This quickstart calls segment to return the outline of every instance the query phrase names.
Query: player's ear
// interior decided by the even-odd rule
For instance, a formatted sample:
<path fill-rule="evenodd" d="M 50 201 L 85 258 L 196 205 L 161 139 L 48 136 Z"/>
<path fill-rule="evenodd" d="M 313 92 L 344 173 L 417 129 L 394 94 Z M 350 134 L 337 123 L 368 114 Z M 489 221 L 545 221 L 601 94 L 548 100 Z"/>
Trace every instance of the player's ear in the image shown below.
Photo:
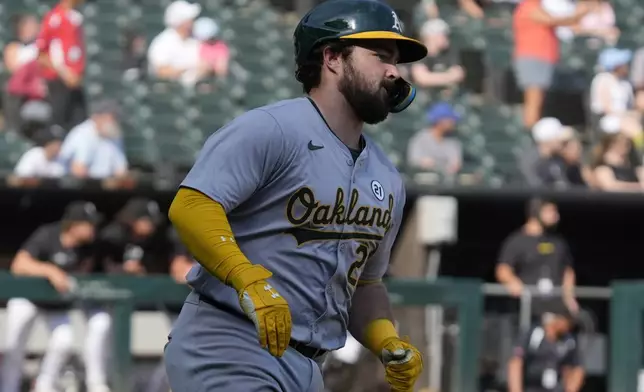
<path fill-rule="evenodd" d="M 322 62 L 323 67 L 335 74 L 340 74 L 342 69 L 343 63 L 343 58 L 341 50 L 336 50 L 331 46 L 325 46 L 322 50 Z"/>

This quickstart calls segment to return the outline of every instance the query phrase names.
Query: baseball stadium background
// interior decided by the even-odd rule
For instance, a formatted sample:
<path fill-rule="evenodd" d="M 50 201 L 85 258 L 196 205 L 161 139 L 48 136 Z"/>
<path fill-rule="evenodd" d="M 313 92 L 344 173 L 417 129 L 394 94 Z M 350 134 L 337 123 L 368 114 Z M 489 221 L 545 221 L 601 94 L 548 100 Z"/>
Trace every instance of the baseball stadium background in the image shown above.
<path fill-rule="evenodd" d="M 463 73 L 438 87 L 419 87 L 418 97 L 409 109 L 367 129 L 396 163 L 407 182 L 406 218 L 393 255 L 389 283 L 400 329 L 425 351 L 426 370 L 418 390 L 461 392 L 505 390 L 505 370 L 513 342 L 537 289 L 529 287 L 520 299 L 512 298 L 495 279 L 495 266 L 502 241 L 525 222 L 525 202 L 536 195 L 556 201 L 562 218 L 557 231 L 569 242 L 577 278 L 577 297 L 587 319 L 579 335 L 587 375 L 584 391 L 632 392 L 638 390 L 638 374 L 642 364 L 642 308 L 644 304 L 644 275 L 644 198 L 641 191 L 622 192 L 590 186 L 582 188 L 528 184 L 521 170 L 520 158 L 534 143 L 531 131 L 522 121 L 523 100 L 512 71 L 513 11 L 520 1 L 392 0 L 408 35 L 418 36 L 427 20 L 442 20 L 431 26 L 449 37 L 452 52 L 457 54 L 443 70 L 439 61 L 430 62 L 436 73 L 457 65 Z M 153 198 L 166 212 L 177 186 L 208 135 L 247 109 L 302 94 L 294 78 L 292 32 L 302 12 L 315 5 L 315 0 L 201 0 L 202 15 L 217 21 L 217 37 L 231 49 L 227 73 L 189 85 L 146 75 L 143 59 L 149 42 L 164 29 L 164 12 L 170 0 L 92 0 L 81 6 L 87 61 L 82 86 L 88 104 L 104 99 L 116 99 L 122 106 L 123 147 L 129 164 L 127 180 L 83 179 L 66 176 L 16 181 L 14 165 L 35 142 L 19 129 L 0 124 L 0 264 L 6 271 L 0 275 L 0 302 L 16 296 L 77 301 L 88 298 L 108 304 L 115 314 L 112 377 L 113 391 L 143 391 L 140 382 L 151 374 L 159 359 L 171 324 L 163 310 L 182 301 L 187 289 L 165 276 L 79 276 L 79 288 L 72 297 L 62 299 L 44 279 L 12 277 L 8 269 L 16 250 L 40 224 L 59 220 L 66 205 L 75 200 L 92 200 L 109 221 L 131 197 Z M 573 128 L 583 147 L 582 166 L 602 136 L 589 109 L 589 88 L 598 68 L 599 54 L 608 47 L 635 51 L 644 45 L 644 4 L 636 0 L 611 0 L 619 36 L 577 36 L 559 41 L 561 54 L 553 83 L 548 91 L 541 117 L 553 117 Z M 455 174 L 409 168 L 406 157 L 410 137 L 428 127 L 427 112 L 436 102 L 446 103 L 460 116 L 455 135 L 462 147 L 462 166 Z M 376 391 L 373 369 L 379 366 L 366 356 L 354 363 L 331 369 L 327 374 L 330 391 Z M 12 25 L 16 15 L 32 14 L 40 18 L 57 2 L 53 0 L 0 0 L 0 48 L 17 39 Z M 29 341 L 25 378 L 33 377 L 48 340 L 47 330 L 39 321 Z M 82 390 L 82 364 L 75 358 L 65 372 Z M 84 331 L 82 320 L 74 310 L 73 315 L 79 353 Z M 12 76 L 5 63 L 0 68 L 0 83 L 4 85 Z M 7 119 L 15 108 L 4 101 L 0 114 Z M 6 320 L 0 310 L 0 335 Z M 0 352 L 6 343 L 0 337 Z"/>

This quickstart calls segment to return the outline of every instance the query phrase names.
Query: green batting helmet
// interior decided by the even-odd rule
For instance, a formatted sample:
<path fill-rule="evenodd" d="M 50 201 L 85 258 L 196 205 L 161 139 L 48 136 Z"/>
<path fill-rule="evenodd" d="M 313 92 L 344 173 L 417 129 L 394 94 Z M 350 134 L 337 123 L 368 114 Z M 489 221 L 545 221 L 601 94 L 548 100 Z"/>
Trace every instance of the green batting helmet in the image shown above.
<path fill-rule="evenodd" d="M 427 54 L 427 48 L 420 42 L 405 36 L 403 32 L 402 25 L 395 11 L 389 5 L 377 0 L 328 0 L 315 7 L 304 16 L 296 28 L 294 34 L 295 58 L 297 68 L 306 63 L 314 49 L 326 43 L 334 41 L 369 39 L 376 39 L 395 40 L 399 51 L 399 63 L 409 63 L 423 59 Z M 392 113 L 399 112 L 405 109 L 415 97 L 415 88 L 401 78 L 397 83 L 400 88 L 392 97 Z M 298 71 L 295 76 L 299 79 Z"/>

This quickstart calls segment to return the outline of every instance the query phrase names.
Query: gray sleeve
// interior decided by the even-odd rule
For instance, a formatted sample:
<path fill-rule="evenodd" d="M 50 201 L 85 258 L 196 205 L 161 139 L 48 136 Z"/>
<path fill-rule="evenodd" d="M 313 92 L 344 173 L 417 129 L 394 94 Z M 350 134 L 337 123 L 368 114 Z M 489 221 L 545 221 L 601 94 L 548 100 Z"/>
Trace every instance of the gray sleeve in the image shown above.
<path fill-rule="evenodd" d="M 386 233 L 385 236 L 375 252 L 368 260 L 362 273 L 359 280 L 363 282 L 380 281 L 385 274 L 389 265 L 391 252 L 400 227 L 402 223 L 402 218 L 406 197 L 406 192 L 401 179 L 401 185 L 400 189 L 395 195 L 396 198 L 392 221 L 392 225 Z"/>
<path fill-rule="evenodd" d="M 230 212 L 270 181 L 275 174 L 281 167 L 285 149 L 285 139 L 279 125 L 273 116 L 262 110 L 252 110 L 237 118 L 210 136 L 198 156 L 194 165 L 180 186 L 191 188 L 203 193 L 222 205 L 226 212 Z"/>

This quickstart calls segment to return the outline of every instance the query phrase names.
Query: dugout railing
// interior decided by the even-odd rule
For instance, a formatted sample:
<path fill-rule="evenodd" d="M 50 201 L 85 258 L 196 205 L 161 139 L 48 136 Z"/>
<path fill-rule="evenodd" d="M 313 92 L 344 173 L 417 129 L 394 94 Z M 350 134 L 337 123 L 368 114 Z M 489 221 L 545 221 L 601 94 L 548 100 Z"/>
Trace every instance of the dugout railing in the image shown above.
<path fill-rule="evenodd" d="M 187 286 L 177 284 L 168 277 L 146 277 L 93 275 L 76 277 L 76 288 L 70 295 L 62 296 L 44 279 L 15 277 L 7 273 L 0 273 L 0 300 L 21 297 L 36 301 L 55 301 L 77 307 L 89 303 L 99 304 L 110 309 L 113 315 L 113 331 L 114 343 L 112 381 L 115 391 L 123 392 L 132 391 L 131 376 L 132 366 L 131 343 L 131 323 L 133 312 L 139 306 L 176 306 L 182 303 L 189 290 Z M 483 285 L 481 281 L 473 279 L 440 279 L 432 283 L 421 280 L 394 280 L 387 282 L 393 306 L 410 306 L 423 307 L 429 305 L 456 308 L 458 316 L 458 340 L 453 361 L 450 365 L 450 392 L 474 392 L 478 390 L 479 363 L 484 295 L 501 295 L 503 289 L 496 285 Z M 587 298 L 600 298 L 610 296 L 611 290 L 610 356 L 608 392 L 637 391 L 637 376 L 642 364 L 644 283 L 634 282 L 619 282 L 599 293 L 594 289 L 578 288 L 577 295 Z M 536 294 L 536 288 L 529 288 L 523 298 L 524 307 L 529 305 L 529 298 Z"/>

